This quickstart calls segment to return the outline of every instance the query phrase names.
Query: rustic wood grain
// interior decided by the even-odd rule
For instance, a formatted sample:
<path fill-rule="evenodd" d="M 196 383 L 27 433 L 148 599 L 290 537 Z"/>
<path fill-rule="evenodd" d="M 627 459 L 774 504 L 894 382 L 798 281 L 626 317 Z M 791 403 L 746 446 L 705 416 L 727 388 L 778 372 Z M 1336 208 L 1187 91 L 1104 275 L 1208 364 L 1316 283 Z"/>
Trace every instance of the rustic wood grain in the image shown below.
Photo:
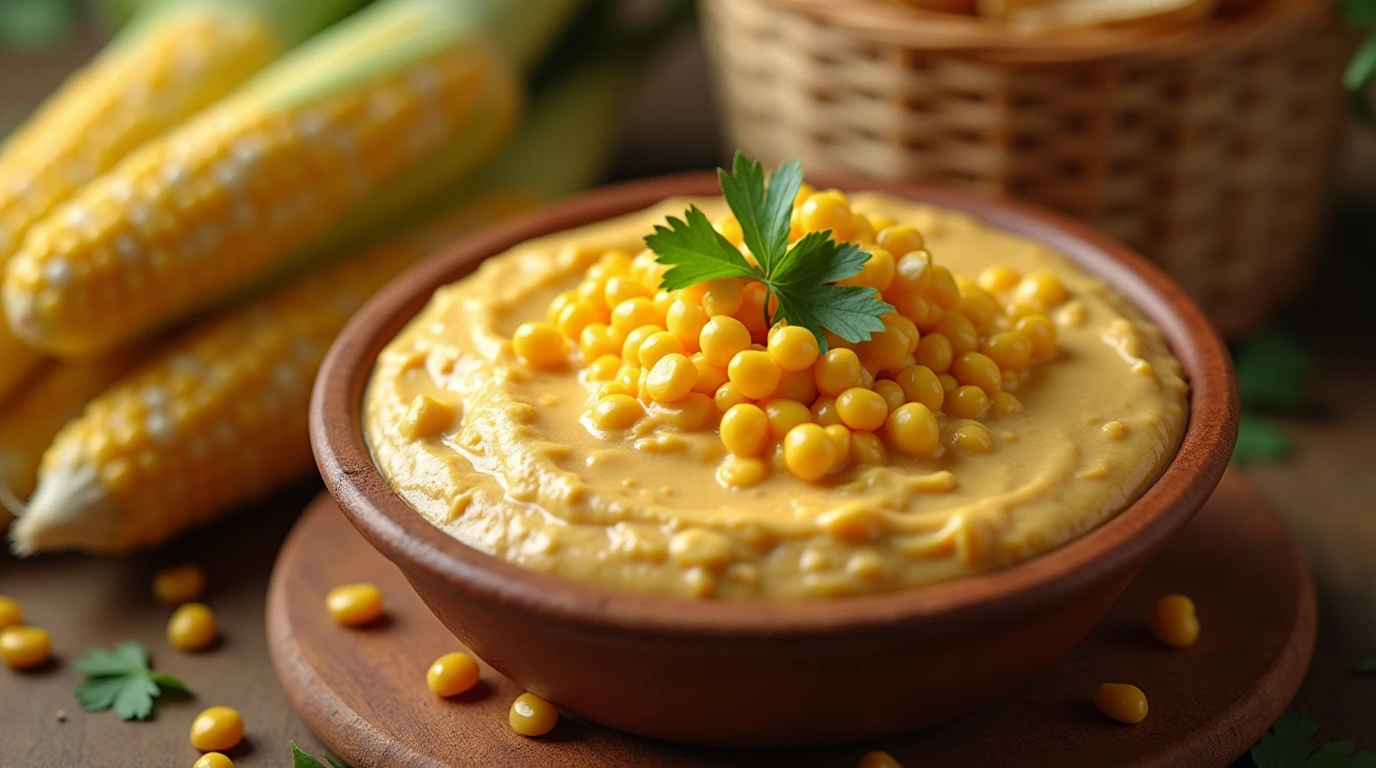
<path fill-rule="evenodd" d="M 506 710 L 522 689 L 485 665 L 481 689 L 452 701 L 436 699 L 423 685 L 428 663 L 447 651 L 467 650 L 432 616 L 398 570 L 362 539 L 327 496 L 313 504 L 286 542 L 270 587 L 268 611 L 269 646 L 283 683 L 309 723 L 329 743 L 359 767 L 526 766 L 850 766 L 869 748 L 885 749 L 910 766 L 1227 765 L 1265 729 L 1299 686 L 1314 639 L 1315 605 L 1306 569 L 1285 527 L 1236 476 L 1229 475 L 1204 510 L 1138 577 L 1109 615 L 1060 665 L 1010 698 L 962 720 L 912 735 L 871 744 L 805 751 L 740 751 L 686 747 L 626 735 L 569 717 L 547 738 L 531 740 L 513 734 L 506 722 Z M 1150 638 L 1144 622 L 1156 597 L 1176 590 L 1194 596 L 1205 628 L 1198 644 L 1184 651 L 1165 649 Z M 350 631 L 335 624 L 323 609 L 324 594 L 335 584 L 355 580 L 376 582 L 388 599 L 387 619 L 374 628 Z M 1133 681 L 1148 693 L 1152 714 L 1135 728 L 1120 727 L 1094 712 L 1089 699 L 1098 682 Z"/>

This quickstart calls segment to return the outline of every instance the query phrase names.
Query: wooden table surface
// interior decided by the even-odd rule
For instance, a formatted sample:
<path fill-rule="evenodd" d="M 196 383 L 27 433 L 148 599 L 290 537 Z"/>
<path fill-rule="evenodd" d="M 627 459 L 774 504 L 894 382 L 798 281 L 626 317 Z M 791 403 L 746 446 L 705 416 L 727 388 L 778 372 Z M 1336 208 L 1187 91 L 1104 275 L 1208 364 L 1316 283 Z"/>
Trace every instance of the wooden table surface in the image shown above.
<path fill-rule="evenodd" d="M 129 768 L 133 766 L 189 766 L 195 757 L 185 739 L 190 720 L 202 707 L 218 702 L 241 708 L 251 728 L 247 745 L 234 755 L 240 768 L 289 765 L 289 739 L 312 751 L 322 748 L 290 706 L 271 670 L 264 633 L 264 595 L 275 552 L 295 517 L 318 488 L 305 484 L 156 551 L 115 559 L 49 555 L 22 562 L 0 554 L 0 592 L 21 599 L 33 621 L 53 631 L 57 663 L 37 673 L 18 675 L 0 670 L 0 768 Z M 1360 201 L 1349 201 L 1329 248 L 1325 273 L 1344 277 L 1319 279 L 1312 297 L 1285 319 L 1319 355 L 1319 372 L 1313 384 L 1313 414 L 1280 420 L 1294 440 L 1294 457 L 1286 463 L 1250 465 L 1241 472 L 1274 505 L 1291 527 L 1310 560 L 1320 597 L 1319 639 L 1311 671 L 1294 704 L 1320 724 L 1319 739 L 1353 739 L 1361 748 L 1376 751 L 1376 678 L 1353 675 L 1357 662 L 1376 656 L 1376 364 L 1376 307 L 1369 297 L 1376 282 L 1376 224 L 1371 141 L 1348 168 Z M 70 693 L 79 678 L 70 663 L 93 645 L 108 645 L 135 638 L 149 646 L 155 668 L 184 677 L 197 693 L 196 700 L 161 703 L 153 721 L 123 724 L 110 714 L 86 715 Z M 632 134 L 626 145 L 621 174 L 705 165 L 714 155 L 704 98 L 665 101 L 662 89 L 646 88 L 641 107 L 631 116 Z M 195 656 L 172 652 L 163 636 L 168 610 L 152 602 L 148 580 L 159 566 L 184 561 L 203 563 L 212 583 L 206 598 L 221 618 L 224 640 L 216 650 Z M 41 62 L 28 70 L 34 77 L 12 78 L 19 64 L 0 55 L 0 104 L 31 104 L 71 63 Z M 692 81 L 699 61 L 691 46 L 665 63 L 661 81 Z M 654 154 L 657 146 L 687 147 L 674 155 Z"/>

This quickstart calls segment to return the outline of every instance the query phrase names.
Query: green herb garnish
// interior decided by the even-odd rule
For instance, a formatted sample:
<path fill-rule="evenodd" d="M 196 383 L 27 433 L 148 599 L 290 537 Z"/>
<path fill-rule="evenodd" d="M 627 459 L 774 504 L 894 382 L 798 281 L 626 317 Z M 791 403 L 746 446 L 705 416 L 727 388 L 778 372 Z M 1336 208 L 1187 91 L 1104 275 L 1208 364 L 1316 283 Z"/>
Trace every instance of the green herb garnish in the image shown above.
<path fill-rule="evenodd" d="M 1349 95 L 1355 114 L 1369 125 L 1376 124 L 1376 116 L 1369 93 L 1372 83 L 1376 81 L 1376 30 L 1376 4 L 1369 0 L 1336 0 L 1345 27 L 1365 32 L 1365 38 L 1350 60 L 1343 76 L 1343 84 Z"/>
<path fill-rule="evenodd" d="M 323 757 L 328 766 L 316 758 L 301 750 L 295 743 L 291 741 L 291 746 L 293 761 L 293 768 L 352 768 L 347 764 L 327 754 Z"/>
<path fill-rule="evenodd" d="M 1368 752 L 1355 752 L 1355 744 L 1350 741 L 1341 741 L 1328 744 L 1314 751 L 1310 742 L 1318 727 L 1302 713 L 1289 712 L 1282 715 L 1272 727 L 1250 750 L 1249 754 L 1258 768 L 1376 768 L 1376 754 Z"/>
<path fill-rule="evenodd" d="M 120 644 L 112 651 L 96 648 L 91 649 L 87 655 L 74 663 L 75 668 L 86 675 L 87 679 L 76 687 L 75 694 L 85 710 L 92 713 L 111 709 L 120 720 L 145 720 L 151 715 L 155 699 L 168 690 L 190 694 L 184 682 L 170 675 L 151 672 L 145 648 L 140 642 L 132 641 Z"/>
<path fill-rule="evenodd" d="M 770 175 L 767 194 L 763 166 L 737 151 L 731 173 L 718 169 L 719 183 L 727 203 L 741 227 L 745 244 L 758 264 L 751 264 L 738 248 L 716 231 L 701 209 L 690 205 L 683 220 L 673 217 L 644 239 L 661 264 L 670 265 L 661 283 L 662 290 L 678 290 L 713 279 L 738 278 L 761 282 L 767 290 L 764 312 L 768 328 L 778 320 L 812 331 L 823 353 L 828 348 L 823 329 L 851 343 L 858 343 L 885 329 L 879 318 L 893 309 L 871 287 L 834 285 L 859 273 L 870 256 L 855 244 L 832 241 L 832 230 L 810 233 L 789 248 L 790 219 L 794 199 L 804 179 L 798 160 L 782 165 Z"/>
<path fill-rule="evenodd" d="M 1282 427 L 1262 414 L 1295 412 L 1304 410 L 1308 400 L 1306 387 L 1315 365 L 1313 358 L 1306 348 L 1291 335 L 1283 331 L 1272 329 L 1258 334 L 1239 347 L 1236 354 L 1236 368 L 1242 407 L 1237 444 L 1231 463 L 1242 465 L 1252 461 L 1277 461 L 1287 458 L 1291 451 L 1290 439 Z"/>

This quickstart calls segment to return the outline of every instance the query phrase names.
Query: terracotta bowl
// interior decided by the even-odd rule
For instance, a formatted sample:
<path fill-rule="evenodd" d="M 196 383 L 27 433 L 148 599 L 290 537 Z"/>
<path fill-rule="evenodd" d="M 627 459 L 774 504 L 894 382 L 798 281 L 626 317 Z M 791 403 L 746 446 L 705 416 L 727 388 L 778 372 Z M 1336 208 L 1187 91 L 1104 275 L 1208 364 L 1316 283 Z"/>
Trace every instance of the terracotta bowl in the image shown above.
<path fill-rule="evenodd" d="M 1068 545 L 1006 569 L 938 585 L 876 595 L 789 603 L 699 601 L 626 593 L 528 571 L 467 546 L 434 527 L 393 493 L 371 459 L 359 424 L 363 393 L 378 352 L 424 306 L 434 290 L 468 274 L 482 260 L 531 238 L 643 209 L 669 196 L 718 194 L 714 175 L 698 174 L 636 182 L 595 191 L 470 236 L 399 278 L 358 313 L 330 351 L 318 380 L 310 415 L 315 456 L 330 491 L 358 530 L 398 566 L 435 615 L 466 645 L 519 685 L 573 712 L 617 729 L 670 740 L 711 745 L 802 746 L 870 739 L 919 728 L 973 711 L 1048 669 L 1095 625 L 1145 562 L 1188 522 L 1220 481 L 1236 438 L 1238 397 L 1227 349 L 1196 306 L 1170 279 L 1135 254 L 1076 223 L 1041 210 L 922 186 L 865 184 L 869 188 L 969 213 L 997 227 L 1044 243 L 1101 278 L 1160 326 L 1191 381 L 1191 417 L 1180 451 L 1155 484 L 1122 514 Z"/>

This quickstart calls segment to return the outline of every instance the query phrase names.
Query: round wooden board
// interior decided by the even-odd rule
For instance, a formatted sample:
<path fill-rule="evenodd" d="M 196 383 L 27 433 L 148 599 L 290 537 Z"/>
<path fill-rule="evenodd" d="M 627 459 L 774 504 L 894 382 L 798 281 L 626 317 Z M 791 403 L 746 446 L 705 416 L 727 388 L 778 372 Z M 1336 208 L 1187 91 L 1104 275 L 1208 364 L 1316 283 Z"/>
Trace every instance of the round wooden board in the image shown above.
<path fill-rule="evenodd" d="M 1298 689 L 1312 654 L 1317 614 L 1309 571 L 1286 528 L 1260 498 L 1231 472 L 1189 528 L 1140 574 L 1101 624 L 1049 674 L 1007 699 L 963 720 L 879 743 L 797 752 L 769 752 L 694 748 L 635 737 L 566 715 L 552 734 L 535 740 L 519 737 L 507 726 L 507 708 L 521 690 L 485 664 L 481 686 L 456 700 L 440 700 L 429 693 L 423 680 L 429 663 L 445 652 L 464 649 L 426 609 L 399 572 L 356 533 L 327 496 L 319 498 L 291 532 L 273 572 L 268 599 L 268 640 L 275 668 L 294 705 L 323 741 L 357 768 L 444 766 L 791 766 L 851 766 L 869 749 L 884 749 L 909 766 L 1228 765 L 1267 729 Z M 1168 650 L 1153 641 L 1144 623 L 1154 599 L 1171 591 L 1192 595 L 1204 625 L 1200 641 L 1188 650 Z M 354 580 L 375 582 L 386 594 L 387 616 L 375 627 L 350 631 L 333 623 L 323 609 L 329 587 Z M 1090 700 L 1096 685 L 1107 681 L 1136 683 L 1150 698 L 1150 716 L 1137 726 L 1120 726 L 1097 713 Z"/>

